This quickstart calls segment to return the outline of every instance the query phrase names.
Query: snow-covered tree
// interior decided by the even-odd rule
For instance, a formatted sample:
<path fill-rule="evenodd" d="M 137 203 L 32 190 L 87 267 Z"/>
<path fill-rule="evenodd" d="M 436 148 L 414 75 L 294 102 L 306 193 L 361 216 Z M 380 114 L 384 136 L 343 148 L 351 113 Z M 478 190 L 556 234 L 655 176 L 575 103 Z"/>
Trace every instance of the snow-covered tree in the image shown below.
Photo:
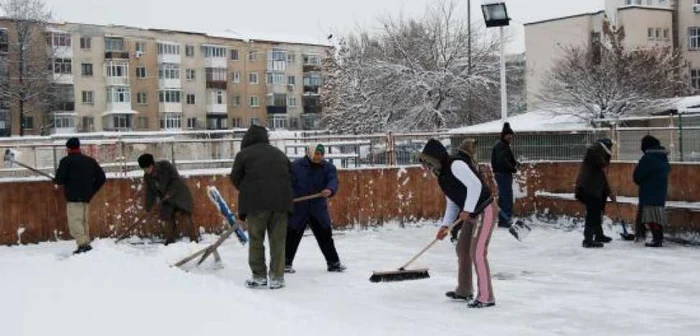
<path fill-rule="evenodd" d="M 456 1 L 437 1 L 429 5 L 424 16 L 419 19 L 411 19 L 387 17 L 380 20 L 381 26 L 378 33 L 372 34 L 364 32 L 341 39 L 336 50 L 326 58 L 325 66 L 326 80 L 324 91 L 326 95 L 323 122 L 326 127 L 343 132 L 365 132 L 399 130 L 435 130 L 464 123 L 486 121 L 498 115 L 498 108 L 493 110 L 493 93 L 499 90 L 499 67 L 498 58 L 494 56 L 498 43 L 483 29 L 472 29 L 471 33 Z M 470 33 L 472 38 L 471 63 L 468 51 L 468 44 Z"/>
<path fill-rule="evenodd" d="M 688 92 L 688 81 L 682 77 L 687 66 L 679 50 L 668 47 L 631 48 L 624 43 L 624 27 L 616 28 L 605 20 L 601 37 L 594 33 L 588 45 L 581 47 L 564 47 L 564 55 L 551 70 L 546 79 L 544 88 L 539 98 L 547 106 L 560 113 L 575 114 L 592 123 L 595 119 L 617 118 L 631 114 L 646 113 L 669 103 L 668 99 Z"/>

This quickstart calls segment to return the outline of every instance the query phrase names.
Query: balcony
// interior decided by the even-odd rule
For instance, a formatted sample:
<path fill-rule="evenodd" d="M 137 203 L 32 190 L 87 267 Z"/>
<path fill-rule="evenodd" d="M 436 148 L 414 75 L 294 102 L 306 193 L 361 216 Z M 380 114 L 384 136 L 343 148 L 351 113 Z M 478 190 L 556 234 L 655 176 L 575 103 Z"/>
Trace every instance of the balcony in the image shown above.
<path fill-rule="evenodd" d="M 182 103 L 159 103 L 159 112 L 162 113 L 182 113 L 183 109 Z"/>
<path fill-rule="evenodd" d="M 206 110 L 207 114 L 227 114 L 227 105 L 225 104 L 210 104 L 210 103 L 206 105 Z"/>
<path fill-rule="evenodd" d="M 159 79 L 159 88 L 162 89 L 181 89 L 182 87 L 182 83 L 180 79 L 175 79 L 161 78 L 163 79 Z"/>
<path fill-rule="evenodd" d="M 57 103 L 52 107 L 52 111 L 57 112 L 70 112 L 75 111 L 75 103 L 73 102 L 60 102 L 58 103 Z"/>
<path fill-rule="evenodd" d="M 213 89 L 226 90 L 227 88 L 227 81 L 207 80 L 206 83 L 206 88 L 209 89 Z"/>
<path fill-rule="evenodd" d="M 50 78 L 57 84 L 61 84 L 72 85 L 74 82 L 73 75 L 71 74 L 60 74 L 54 73 Z"/>
<path fill-rule="evenodd" d="M 320 86 L 306 86 L 305 84 L 304 89 L 304 91 L 303 91 L 305 95 L 320 95 Z"/>
<path fill-rule="evenodd" d="M 119 112 L 126 111 L 130 112 L 132 111 L 130 102 L 108 102 L 106 106 L 107 111 L 110 112 Z"/>
<path fill-rule="evenodd" d="M 52 55 L 52 57 L 61 58 L 72 58 L 73 56 L 73 52 L 72 47 L 68 46 L 54 46 L 49 48 L 49 55 Z"/>
<path fill-rule="evenodd" d="M 177 54 L 159 54 L 158 57 L 158 63 L 167 63 L 180 64 L 181 62 L 181 55 Z"/>
<path fill-rule="evenodd" d="M 205 68 L 218 68 L 227 69 L 228 65 L 227 58 L 225 57 L 206 57 L 205 60 Z"/>
<path fill-rule="evenodd" d="M 270 114 L 286 114 L 287 112 L 287 106 L 267 106 L 267 113 Z"/>
<path fill-rule="evenodd" d="M 110 76 L 106 77 L 106 85 L 109 86 L 129 86 L 130 82 L 129 77 L 108 77 Z"/>
<path fill-rule="evenodd" d="M 105 59 L 129 59 L 129 52 L 125 51 L 106 51 L 105 54 Z"/>
<path fill-rule="evenodd" d="M 303 67 L 303 72 L 318 72 L 322 70 L 322 66 L 319 64 L 304 64 Z"/>
<path fill-rule="evenodd" d="M 306 105 L 305 104 L 303 113 L 306 114 L 320 114 L 322 111 L 322 106 L 318 105 Z"/>

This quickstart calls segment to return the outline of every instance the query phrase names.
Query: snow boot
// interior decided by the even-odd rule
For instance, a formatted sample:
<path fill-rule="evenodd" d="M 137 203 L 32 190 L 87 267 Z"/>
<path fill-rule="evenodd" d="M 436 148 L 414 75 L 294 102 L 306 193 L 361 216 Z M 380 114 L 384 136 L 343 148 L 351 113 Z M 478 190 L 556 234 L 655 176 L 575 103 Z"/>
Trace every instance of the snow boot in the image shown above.
<path fill-rule="evenodd" d="M 454 300 L 463 300 L 469 302 L 473 300 L 474 298 L 475 297 L 471 294 L 469 294 L 465 296 L 459 295 L 454 291 L 450 291 L 445 293 L 446 296 Z"/>
<path fill-rule="evenodd" d="M 663 243 L 663 228 L 660 224 L 653 223 L 649 225 L 651 230 L 653 239 L 652 242 L 648 243 L 645 244 L 646 247 L 656 247 L 654 248 L 662 247 Z"/>
<path fill-rule="evenodd" d="M 266 278 L 254 278 L 252 279 L 246 280 L 246 286 L 249 288 L 256 289 L 264 287 L 267 287 L 268 283 Z"/>
<path fill-rule="evenodd" d="M 604 244 L 609 243 L 613 240 L 612 238 L 604 235 L 599 235 L 601 236 L 597 236 L 594 240 L 595 242 L 604 243 Z"/>
<path fill-rule="evenodd" d="M 509 229 L 508 230 L 510 234 L 514 236 L 517 240 L 522 242 L 530 233 L 532 229 L 522 221 L 518 220 L 515 224 L 511 225 Z"/>
<path fill-rule="evenodd" d="M 73 252 L 73 254 L 80 254 L 88 252 L 92 250 L 92 249 L 91 245 L 87 244 L 88 245 L 79 246 L 76 251 Z"/>
<path fill-rule="evenodd" d="M 485 303 L 478 300 L 474 300 L 474 301 L 468 304 L 468 308 L 479 308 L 477 309 L 483 308 L 492 307 L 496 305 L 495 302 L 491 302 Z"/>
<path fill-rule="evenodd" d="M 292 274 L 296 273 L 295 269 L 291 266 L 293 265 L 288 265 L 286 266 L 285 267 L 284 272 L 288 274 Z"/>
<path fill-rule="evenodd" d="M 586 248 L 603 248 L 604 246 L 605 245 L 601 242 L 596 241 L 592 240 L 584 240 L 582 244 L 583 247 Z"/>
<path fill-rule="evenodd" d="M 327 269 L 329 273 L 330 272 L 335 272 L 339 273 L 344 271 L 346 270 L 346 266 L 342 265 L 340 262 L 336 262 L 332 264 L 329 264 Z"/>
<path fill-rule="evenodd" d="M 270 280 L 269 288 L 273 290 L 278 289 L 285 287 L 285 280 L 282 278 L 278 279 L 274 278 Z"/>

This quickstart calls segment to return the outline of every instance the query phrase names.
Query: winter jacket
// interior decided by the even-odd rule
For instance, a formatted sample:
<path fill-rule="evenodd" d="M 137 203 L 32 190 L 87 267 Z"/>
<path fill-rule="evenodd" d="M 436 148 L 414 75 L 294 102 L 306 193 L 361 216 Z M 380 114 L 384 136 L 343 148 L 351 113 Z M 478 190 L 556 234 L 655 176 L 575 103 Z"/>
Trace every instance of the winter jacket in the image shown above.
<path fill-rule="evenodd" d="M 491 163 L 492 169 L 494 173 L 511 174 L 515 173 L 517 170 L 518 163 L 515 158 L 511 148 L 508 143 L 501 139 L 496 144 L 492 149 L 491 158 Z"/>
<path fill-rule="evenodd" d="M 296 160 L 292 165 L 293 184 L 294 196 L 296 198 L 307 196 L 319 193 L 325 189 L 329 189 L 332 193 L 331 197 L 335 195 L 338 189 L 338 183 L 336 167 L 332 163 L 325 160 L 318 164 L 313 164 L 307 156 Z M 308 220 L 312 219 L 327 228 L 331 228 L 331 222 L 327 207 L 327 200 L 323 198 L 300 202 L 294 204 L 294 215 L 289 218 L 289 227 L 297 230 L 304 228 Z"/>
<path fill-rule="evenodd" d="M 472 219 L 478 217 L 493 200 L 490 189 L 483 179 L 470 158 L 466 158 L 464 153 L 455 157 L 450 157 L 443 145 L 435 140 L 430 140 L 424 149 L 421 155 L 422 159 L 429 160 L 440 166 L 440 171 L 438 177 L 438 182 L 441 189 L 446 196 L 447 204 L 447 208 L 443 221 L 443 225 L 451 225 L 460 211 L 465 211 L 469 212 Z"/>
<path fill-rule="evenodd" d="M 668 176 L 670 172 L 670 166 L 667 155 L 667 151 L 662 147 L 647 150 L 636 166 L 633 176 L 634 183 L 639 185 L 639 206 L 665 206 L 668 189 Z"/>
<path fill-rule="evenodd" d="M 145 206 L 146 210 L 150 212 L 158 198 L 162 202 L 166 202 L 173 205 L 179 209 L 192 215 L 194 208 L 194 203 L 193 198 L 188 186 L 185 183 L 174 166 L 168 161 L 160 161 L 155 163 L 154 174 L 145 174 L 144 178 L 146 189 L 146 199 Z"/>
<path fill-rule="evenodd" d="M 269 143 L 268 134 L 265 128 L 253 125 L 242 139 L 241 150 L 236 156 L 230 177 L 233 184 L 239 191 L 239 216 L 243 221 L 248 214 L 264 211 L 270 211 L 290 214 L 293 212 L 291 163 L 284 153 Z"/>
<path fill-rule="evenodd" d="M 104 184 L 106 180 L 105 173 L 96 160 L 91 157 L 78 153 L 73 153 L 61 159 L 54 180 L 55 184 L 64 186 L 64 192 L 67 202 L 76 203 L 89 203 L 94 196 L 101 188 Z"/>
<path fill-rule="evenodd" d="M 576 182 L 575 194 L 577 199 L 581 201 L 587 198 L 584 196 L 594 197 L 602 201 L 606 199 L 610 196 L 610 190 L 605 170 L 610 163 L 611 157 L 598 142 L 588 148 L 583 161 L 580 167 Z"/>

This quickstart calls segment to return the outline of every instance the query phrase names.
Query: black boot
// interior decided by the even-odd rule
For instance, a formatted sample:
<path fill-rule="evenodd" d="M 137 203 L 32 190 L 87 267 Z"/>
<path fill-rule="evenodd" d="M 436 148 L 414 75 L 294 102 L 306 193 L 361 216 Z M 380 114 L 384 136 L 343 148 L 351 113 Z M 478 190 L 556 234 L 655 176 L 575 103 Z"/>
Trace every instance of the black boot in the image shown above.
<path fill-rule="evenodd" d="M 586 248 L 603 248 L 604 246 L 605 245 L 601 242 L 596 241 L 592 240 L 584 240 L 582 244 L 583 247 Z"/>
<path fill-rule="evenodd" d="M 603 243 L 610 243 L 613 239 L 610 237 L 606 236 L 603 234 L 596 236 L 597 237 L 593 240 L 596 242 Z"/>
<path fill-rule="evenodd" d="M 328 269 L 327 267 L 328 272 L 335 272 L 339 273 L 344 271 L 346 270 L 346 266 L 345 266 L 340 262 L 334 262 L 336 263 L 328 264 Z"/>
<path fill-rule="evenodd" d="M 88 252 L 92 250 L 92 248 L 90 244 L 86 244 L 88 245 L 83 245 L 78 247 L 76 251 L 73 252 L 73 254 L 79 254 Z"/>
<path fill-rule="evenodd" d="M 473 294 L 469 294 L 465 296 L 459 295 L 454 291 L 450 291 L 445 293 L 446 296 L 454 300 L 463 300 L 468 302 L 473 300 L 474 298 Z"/>
<path fill-rule="evenodd" d="M 650 224 L 653 239 L 651 243 L 646 243 L 645 246 L 648 247 L 662 247 L 663 243 L 663 228 L 661 225 L 657 224 Z"/>

